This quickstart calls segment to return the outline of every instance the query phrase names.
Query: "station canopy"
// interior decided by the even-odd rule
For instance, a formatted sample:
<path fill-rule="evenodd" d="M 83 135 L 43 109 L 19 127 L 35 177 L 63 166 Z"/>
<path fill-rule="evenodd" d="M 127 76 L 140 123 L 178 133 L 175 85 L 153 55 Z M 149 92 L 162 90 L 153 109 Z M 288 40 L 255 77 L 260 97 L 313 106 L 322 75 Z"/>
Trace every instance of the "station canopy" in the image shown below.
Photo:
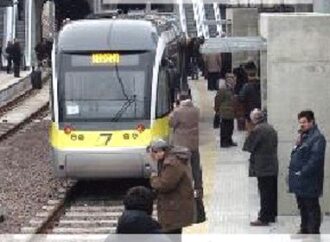
<path fill-rule="evenodd" d="M 227 37 L 219 38 L 221 37 L 211 38 L 207 39 L 203 45 L 201 47 L 201 53 L 203 54 L 216 53 L 230 53 L 248 51 L 261 51 L 266 50 L 267 45 L 266 44 L 266 40 L 263 38 L 259 36 L 253 36 L 249 37 Z"/>

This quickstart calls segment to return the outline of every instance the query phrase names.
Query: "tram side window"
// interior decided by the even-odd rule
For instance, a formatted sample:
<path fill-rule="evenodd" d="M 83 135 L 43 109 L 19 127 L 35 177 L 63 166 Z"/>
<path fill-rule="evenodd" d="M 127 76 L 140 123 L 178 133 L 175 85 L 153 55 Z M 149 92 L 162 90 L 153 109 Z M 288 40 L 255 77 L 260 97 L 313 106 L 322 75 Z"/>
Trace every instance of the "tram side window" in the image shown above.
<path fill-rule="evenodd" d="M 170 95 L 169 84 L 168 75 L 167 75 L 165 70 L 163 69 L 161 69 L 159 73 L 159 77 L 157 91 L 157 99 L 156 114 L 157 118 L 163 117 L 164 116 L 170 112 L 170 104 L 171 106 L 170 99 Z"/>

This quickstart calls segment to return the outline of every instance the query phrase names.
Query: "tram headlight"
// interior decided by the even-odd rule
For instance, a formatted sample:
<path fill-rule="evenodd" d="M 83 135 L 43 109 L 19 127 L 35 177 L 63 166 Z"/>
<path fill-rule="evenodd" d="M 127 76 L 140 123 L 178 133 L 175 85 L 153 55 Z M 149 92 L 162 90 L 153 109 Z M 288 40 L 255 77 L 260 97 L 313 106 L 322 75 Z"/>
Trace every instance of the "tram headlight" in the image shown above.
<path fill-rule="evenodd" d="M 140 133 L 144 132 L 145 128 L 146 127 L 142 124 L 138 124 L 136 128 L 136 130 Z"/>
<path fill-rule="evenodd" d="M 64 126 L 64 129 L 63 130 L 66 135 L 72 134 L 70 133 L 74 130 L 73 127 L 72 127 L 68 125 Z"/>

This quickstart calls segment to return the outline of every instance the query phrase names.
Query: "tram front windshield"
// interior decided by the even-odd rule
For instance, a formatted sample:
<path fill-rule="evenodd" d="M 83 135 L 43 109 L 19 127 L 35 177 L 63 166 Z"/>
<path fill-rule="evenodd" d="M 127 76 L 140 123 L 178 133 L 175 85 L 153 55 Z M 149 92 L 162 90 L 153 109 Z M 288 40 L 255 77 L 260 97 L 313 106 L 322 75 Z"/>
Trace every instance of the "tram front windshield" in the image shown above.
<path fill-rule="evenodd" d="M 97 122 L 126 122 L 150 119 L 151 79 L 151 74 L 150 61 L 151 53 L 147 52 L 135 52 L 133 53 L 99 53 L 77 54 L 64 54 L 61 59 L 59 83 L 60 119 L 64 122 L 94 121 Z"/>

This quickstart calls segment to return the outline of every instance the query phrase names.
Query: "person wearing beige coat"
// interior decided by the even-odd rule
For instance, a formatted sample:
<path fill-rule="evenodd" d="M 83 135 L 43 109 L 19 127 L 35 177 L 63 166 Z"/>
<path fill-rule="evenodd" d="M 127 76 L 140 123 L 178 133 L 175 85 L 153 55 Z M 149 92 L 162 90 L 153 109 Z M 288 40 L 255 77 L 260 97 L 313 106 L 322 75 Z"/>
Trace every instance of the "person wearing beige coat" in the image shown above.
<path fill-rule="evenodd" d="M 191 163 L 195 194 L 196 202 L 196 216 L 195 223 L 204 222 L 206 218 L 204 206 L 203 201 L 203 189 L 202 168 L 200 163 L 199 142 L 199 119 L 200 113 L 198 108 L 193 105 L 192 101 L 187 93 L 181 93 L 180 98 L 181 101 L 179 106 L 175 108 L 173 112 L 170 114 L 169 125 L 173 128 L 172 139 L 172 144 L 176 146 L 182 146 L 188 148 L 191 152 Z"/>
<path fill-rule="evenodd" d="M 218 90 L 218 80 L 219 80 L 222 67 L 221 53 L 212 53 L 208 54 L 205 54 L 203 57 L 205 69 L 206 77 L 208 81 L 208 90 Z"/>

